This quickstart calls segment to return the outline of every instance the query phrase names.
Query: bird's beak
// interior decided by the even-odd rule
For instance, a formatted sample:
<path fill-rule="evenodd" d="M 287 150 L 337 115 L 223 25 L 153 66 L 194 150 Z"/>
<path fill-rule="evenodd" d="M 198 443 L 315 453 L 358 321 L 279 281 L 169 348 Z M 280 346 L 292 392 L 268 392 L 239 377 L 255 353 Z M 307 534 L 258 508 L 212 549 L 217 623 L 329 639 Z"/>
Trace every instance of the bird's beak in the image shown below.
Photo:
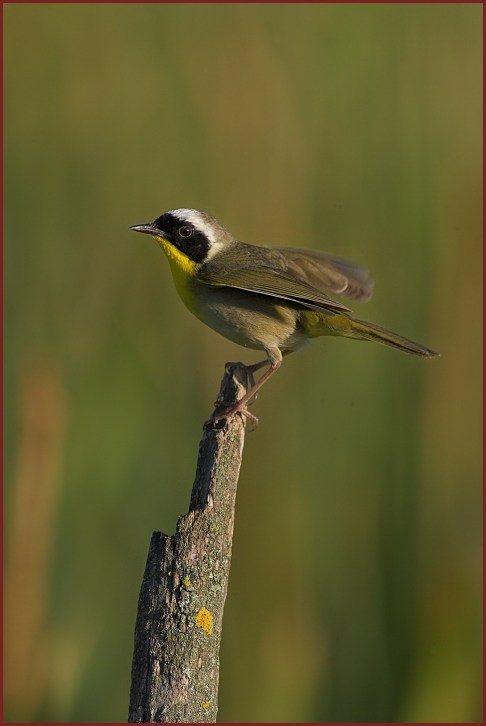
<path fill-rule="evenodd" d="M 142 233 L 156 235 L 160 235 L 160 231 L 156 228 L 154 224 L 143 224 L 139 225 L 132 226 L 128 229 Z"/>

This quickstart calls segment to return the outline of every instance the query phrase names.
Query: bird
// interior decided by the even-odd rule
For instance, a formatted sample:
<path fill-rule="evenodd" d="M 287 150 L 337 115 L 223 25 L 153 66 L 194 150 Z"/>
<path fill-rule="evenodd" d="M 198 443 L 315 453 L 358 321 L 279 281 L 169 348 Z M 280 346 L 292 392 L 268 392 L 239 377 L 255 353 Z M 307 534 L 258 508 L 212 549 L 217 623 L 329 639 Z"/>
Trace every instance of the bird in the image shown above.
<path fill-rule="evenodd" d="M 130 226 L 131 230 L 152 236 L 167 256 L 176 290 L 186 307 L 201 321 L 228 339 L 244 347 L 264 351 L 266 358 L 259 362 L 248 366 L 250 389 L 235 403 L 226 405 L 215 420 L 239 413 L 257 425 L 258 418 L 248 410 L 248 405 L 260 389 L 281 366 L 283 356 L 306 347 L 313 339 L 323 336 L 338 336 L 378 342 L 424 358 L 435 358 L 439 353 L 380 326 L 353 317 L 351 309 L 330 297 L 328 293 L 364 303 L 372 297 L 373 284 L 366 269 L 332 254 L 314 249 L 260 246 L 240 241 L 216 219 L 203 212 L 193 209 L 180 208 L 165 212 L 152 222 Z M 254 373 L 268 365 L 259 379 L 255 380 Z"/>

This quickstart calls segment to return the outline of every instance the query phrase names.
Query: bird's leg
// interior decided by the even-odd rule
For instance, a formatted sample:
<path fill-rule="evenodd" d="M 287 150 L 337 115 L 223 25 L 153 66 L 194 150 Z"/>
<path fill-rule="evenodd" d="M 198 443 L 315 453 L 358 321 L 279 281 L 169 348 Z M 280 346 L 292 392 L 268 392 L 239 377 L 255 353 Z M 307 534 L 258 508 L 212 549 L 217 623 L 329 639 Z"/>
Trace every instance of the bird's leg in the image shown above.
<path fill-rule="evenodd" d="M 262 367 L 265 363 L 269 362 L 269 367 L 261 377 L 256 381 L 242 398 L 234 404 L 227 405 L 225 409 L 218 415 L 213 416 L 210 420 L 215 421 L 239 413 L 243 416 L 247 417 L 256 426 L 259 420 L 247 410 L 247 405 L 257 392 L 270 377 L 277 371 L 281 364 L 282 360 L 282 354 L 278 348 L 267 349 L 268 360 L 248 367 L 253 378 L 253 370 L 257 370 Z"/>
<path fill-rule="evenodd" d="M 253 364 L 247 365 L 245 366 L 252 374 L 259 370 L 269 363 L 269 359 L 267 358 L 263 360 Z"/>
<path fill-rule="evenodd" d="M 255 387 L 256 381 L 254 375 L 255 372 L 259 370 L 263 367 L 269 364 L 269 358 L 265 358 L 265 359 L 256 363 L 248 365 L 242 364 L 246 370 L 248 377 L 248 382 L 251 388 Z M 223 402 L 218 400 L 213 404 L 216 406 L 227 405 Z M 256 392 L 253 399 L 251 402 L 253 404 L 256 399 L 258 394 Z M 284 356 L 291 351 L 285 351 L 281 354 Z M 232 364 L 227 363 L 227 367 Z M 230 406 L 234 404 L 226 404 Z"/>
<path fill-rule="evenodd" d="M 269 363 L 267 358 L 262 361 L 258 362 L 254 364 L 248 365 L 245 366 L 247 372 L 250 388 L 254 387 L 256 383 L 254 373 Z M 254 403 L 258 396 L 257 392 L 253 398 L 251 402 L 249 400 L 248 406 Z"/>
<path fill-rule="evenodd" d="M 253 374 L 268 364 L 270 359 L 267 358 L 263 360 L 256 363 L 245 366 L 248 372 L 249 376 L 250 386 L 253 387 L 255 386 L 255 379 Z M 258 395 L 256 392 L 251 401 L 248 402 L 248 405 L 252 404 L 257 400 Z M 281 355 L 282 357 L 290 353 L 290 350 L 285 350 Z"/>

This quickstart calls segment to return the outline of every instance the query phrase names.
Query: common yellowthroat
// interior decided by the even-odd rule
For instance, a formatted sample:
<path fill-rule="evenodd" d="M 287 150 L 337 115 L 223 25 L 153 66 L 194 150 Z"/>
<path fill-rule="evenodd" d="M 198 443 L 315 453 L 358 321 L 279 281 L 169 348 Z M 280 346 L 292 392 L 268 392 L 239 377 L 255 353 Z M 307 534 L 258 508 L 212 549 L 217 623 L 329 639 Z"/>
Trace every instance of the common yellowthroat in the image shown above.
<path fill-rule="evenodd" d="M 259 389 L 280 367 L 283 355 L 302 349 L 314 338 L 329 335 L 377 341 L 401 350 L 427 358 L 438 356 L 434 351 L 379 326 L 353 318 L 350 309 L 328 297 L 327 292 L 364 302 L 371 297 L 373 285 L 365 269 L 333 255 L 314 250 L 257 246 L 241 242 L 215 219 L 204 213 L 191 209 L 178 209 L 164 213 L 153 222 L 130 227 L 135 231 L 152 235 L 168 257 L 176 289 L 187 308 L 204 323 L 237 344 L 266 352 L 266 359 L 248 367 L 253 385 L 237 403 L 226 408 L 223 417 L 239 412 L 257 424 L 257 418 L 247 410 L 247 405 Z M 268 368 L 255 383 L 253 373 L 268 364 Z"/>

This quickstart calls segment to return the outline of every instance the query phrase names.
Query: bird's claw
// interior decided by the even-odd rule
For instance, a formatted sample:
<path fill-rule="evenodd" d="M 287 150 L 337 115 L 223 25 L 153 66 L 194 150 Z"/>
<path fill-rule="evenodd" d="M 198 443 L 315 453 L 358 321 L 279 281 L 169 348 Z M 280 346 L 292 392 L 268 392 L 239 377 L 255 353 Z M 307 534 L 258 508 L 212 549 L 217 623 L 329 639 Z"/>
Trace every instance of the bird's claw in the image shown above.
<path fill-rule="evenodd" d="M 249 411 L 247 406 L 251 405 L 256 401 L 258 394 L 256 390 L 248 401 L 247 399 L 248 393 L 243 396 L 243 398 L 236 402 L 227 402 L 218 399 L 214 404 L 217 411 L 220 410 L 220 413 L 215 413 L 206 423 L 213 423 L 232 416 L 239 413 L 243 419 L 247 418 L 253 426 L 249 431 L 255 430 L 258 424 L 258 418 Z M 247 379 L 246 383 L 246 387 L 249 392 L 255 387 L 259 388 L 256 383 L 254 373 L 261 368 L 265 361 L 252 365 L 238 364 L 245 369 Z M 226 371 L 228 374 L 230 366 L 236 364 L 226 363 Z"/>
<path fill-rule="evenodd" d="M 236 403 L 230 403 L 222 401 L 216 401 L 215 406 L 222 409 L 220 413 L 217 413 L 210 418 L 208 422 L 216 422 L 222 419 L 230 417 L 238 413 L 244 418 L 245 416 L 253 425 L 252 431 L 258 426 L 258 418 L 247 409 L 246 403 L 241 403 L 241 401 L 237 401 Z"/>

